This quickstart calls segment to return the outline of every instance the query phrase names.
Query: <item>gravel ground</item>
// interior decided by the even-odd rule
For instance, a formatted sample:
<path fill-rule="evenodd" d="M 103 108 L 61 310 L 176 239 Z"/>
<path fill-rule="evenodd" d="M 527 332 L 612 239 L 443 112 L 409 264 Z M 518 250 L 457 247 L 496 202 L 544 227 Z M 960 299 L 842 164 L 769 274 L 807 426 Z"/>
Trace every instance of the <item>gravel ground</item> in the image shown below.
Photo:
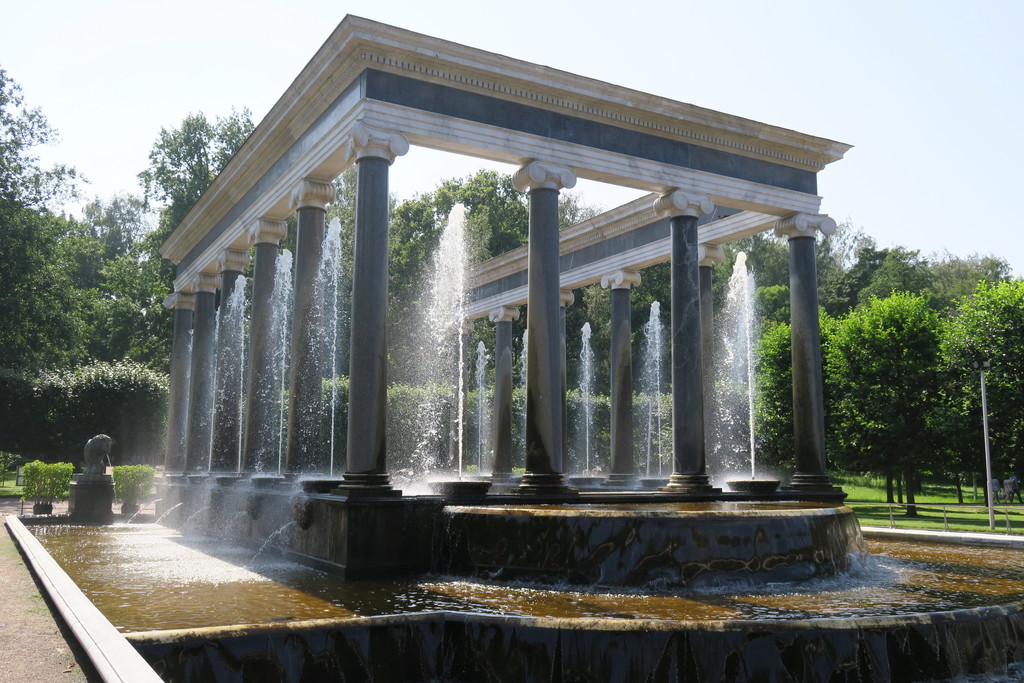
<path fill-rule="evenodd" d="M 0 539 L 0 631 L 3 647 L 0 657 L 0 683 L 100 682 L 87 657 L 78 649 L 66 628 L 55 617 L 5 527 Z M 21 504 L 17 498 L 0 498 L 0 517 L 20 514 Z M 55 512 L 65 510 L 55 506 Z"/>

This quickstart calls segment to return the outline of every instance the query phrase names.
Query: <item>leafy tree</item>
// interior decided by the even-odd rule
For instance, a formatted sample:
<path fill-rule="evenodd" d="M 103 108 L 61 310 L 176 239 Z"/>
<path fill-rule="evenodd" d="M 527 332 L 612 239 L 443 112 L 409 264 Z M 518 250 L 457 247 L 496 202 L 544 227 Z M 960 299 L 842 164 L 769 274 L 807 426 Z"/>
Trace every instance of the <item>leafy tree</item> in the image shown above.
<path fill-rule="evenodd" d="M 254 129 L 249 109 L 242 109 L 210 122 L 203 113 L 188 115 L 176 129 L 162 129 L 150 152 L 150 165 L 138 175 L 144 189 L 146 202 L 154 201 L 162 203 L 157 228 L 146 233 L 128 249 L 110 262 L 105 272 L 110 288 L 110 297 L 99 306 L 98 321 L 113 336 L 112 352 L 98 355 L 112 360 L 122 354 L 146 363 L 154 368 L 167 368 L 173 322 L 172 313 L 162 307 L 162 300 L 173 288 L 174 267 L 160 255 L 159 248 Z M 116 198 L 99 210 L 100 219 L 97 223 L 101 228 L 112 215 L 126 219 L 120 231 L 135 233 L 144 216 L 136 201 L 128 198 Z M 119 232 L 102 232 L 107 244 L 116 243 Z"/>
<path fill-rule="evenodd" d="M 104 261 L 108 261 L 128 253 L 133 246 L 151 229 L 149 214 L 146 209 L 145 201 L 140 197 L 126 193 L 118 193 L 105 202 L 97 197 L 83 208 L 83 221 L 87 226 L 90 236 L 102 244 Z"/>
<path fill-rule="evenodd" d="M 30 372 L 54 363 L 73 363 L 82 356 L 84 343 L 83 296 L 76 288 L 73 276 L 80 269 L 69 238 L 75 235 L 78 227 L 73 221 L 55 215 L 46 207 L 74 195 L 75 171 L 64 166 L 43 169 L 34 148 L 54 140 L 56 136 L 39 109 L 26 108 L 19 85 L 0 69 L 0 230 L 3 236 L 3 248 L 0 252 L 0 312 L 5 322 L 0 328 L 0 346 L 4 349 L 0 367 Z"/>
<path fill-rule="evenodd" d="M 202 112 L 188 115 L 176 129 L 162 129 L 149 154 L 149 167 L 138 175 L 147 199 L 162 202 L 166 208 L 161 217 L 161 234 L 164 239 L 188 212 L 253 130 L 250 111 L 246 108 L 210 122 Z"/>
<path fill-rule="evenodd" d="M 981 281 L 993 284 L 1010 280 L 1011 270 L 1007 260 L 991 255 L 983 256 L 976 254 L 965 257 L 956 256 L 947 252 L 939 256 L 933 256 L 929 264 L 930 280 L 930 289 L 937 305 L 943 309 L 949 308 L 959 299 L 972 295 Z"/>
<path fill-rule="evenodd" d="M 858 294 L 859 303 L 865 303 L 874 298 L 884 298 L 895 292 L 925 293 L 929 291 L 931 283 L 928 261 L 920 256 L 919 252 L 905 249 L 900 246 L 885 250 L 885 255 L 875 272 L 871 280 Z"/>
<path fill-rule="evenodd" d="M 942 355 L 951 379 L 946 406 L 948 410 L 946 435 L 960 435 L 965 440 L 955 443 L 968 464 L 966 469 L 979 471 L 982 460 L 980 453 L 982 445 L 980 384 L 978 372 L 972 367 L 975 362 L 988 360 L 991 364 L 991 371 L 987 373 L 990 439 L 996 471 L 1019 472 L 1024 468 L 1024 417 L 1020 410 L 1024 397 L 1024 281 L 1018 280 L 993 284 L 981 283 L 973 296 L 961 300 L 942 329 Z"/>
<path fill-rule="evenodd" d="M 60 165 L 47 169 L 41 168 L 33 148 L 55 141 L 57 136 L 40 109 L 26 107 L 20 86 L 0 68 L 0 159 L 0 205 L 6 210 L 17 208 L 39 209 L 74 195 L 75 189 L 73 182 L 77 175 L 74 169 Z"/>
<path fill-rule="evenodd" d="M 835 398 L 831 427 L 838 458 L 846 470 L 877 472 L 906 479 L 909 504 L 921 471 L 931 467 L 935 441 L 929 422 L 939 400 L 939 327 L 937 314 L 929 305 L 927 297 L 908 293 L 896 293 L 885 299 L 874 298 L 838 321 L 827 349 L 827 371 Z"/>

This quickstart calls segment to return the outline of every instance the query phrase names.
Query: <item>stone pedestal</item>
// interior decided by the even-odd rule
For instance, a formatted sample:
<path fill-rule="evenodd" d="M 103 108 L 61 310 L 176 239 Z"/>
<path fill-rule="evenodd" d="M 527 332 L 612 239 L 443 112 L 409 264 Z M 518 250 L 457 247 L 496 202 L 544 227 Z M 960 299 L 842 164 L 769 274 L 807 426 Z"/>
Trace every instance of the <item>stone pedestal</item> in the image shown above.
<path fill-rule="evenodd" d="M 76 475 L 70 486 L 70 491 L 68 512 L 72 523 L 83 523 L 108 524 L 113 522 L 114 514 L 112 509 L 113 501 L 113 484 L 111 475 L 94 475 L 87 478 L 82 475 Z"/>

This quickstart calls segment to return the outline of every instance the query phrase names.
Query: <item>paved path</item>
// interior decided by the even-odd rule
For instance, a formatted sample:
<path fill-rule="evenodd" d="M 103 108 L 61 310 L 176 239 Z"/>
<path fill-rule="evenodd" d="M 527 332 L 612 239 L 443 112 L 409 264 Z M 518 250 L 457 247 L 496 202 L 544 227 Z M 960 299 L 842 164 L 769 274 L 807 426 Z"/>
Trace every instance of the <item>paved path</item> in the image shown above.
<path fill-rule="evenodd" d="M 100 678 L 93 670 L 88 658 L 69 643 L 74 641 L 66 636 L 62 626 L 57 623 L 5 527 L 0 539 L 0 640 L 2 647 L 0 654 L 0 683 L 61 683 L 100 682 Z M 0 498 L 0 517 L 20 513 L 20 501 L 14 498 Z"/>

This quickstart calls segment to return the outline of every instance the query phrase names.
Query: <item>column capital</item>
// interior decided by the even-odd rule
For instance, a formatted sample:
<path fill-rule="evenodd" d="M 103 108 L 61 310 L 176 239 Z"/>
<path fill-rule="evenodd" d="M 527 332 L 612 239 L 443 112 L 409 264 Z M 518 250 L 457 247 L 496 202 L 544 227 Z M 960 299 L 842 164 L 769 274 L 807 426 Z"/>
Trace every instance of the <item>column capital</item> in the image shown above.
<path fill-rule="evenodd" d="M 219 287 L 219 279 L 218 275 L 203 272 L 196 274 L 186 286 L 189 293 L 193 294 L 206 293 L 215 293 Z"/>
<path fill-rule="evenodd" d="M 577 179 L 575 173 L 568 167 L 536 160 L 532 160 L 521 166 L 513 175 L 512 181 L 515 188 L 521 192 L 528 192 L 538 189 L 551 189 L 555 190 L 568 189 L 574 187 Z"/>
<path fill-rule="evenodd" d="M 172 293 L 165 298 L 163 302 L 164 307 L 173 310 L 179 309 L 195 311 L 195 299 L 194 294 L 182 291 L 178 291 Z"/>
<path fill-rule="evenodd" d="M 357 120 L 353 125 L 349 136 L 344 145 L 344 155 L 346 160 L 354 158 L 357 162 L 365 158 L 378 158 L 386 160 L 389 164 L 393 163 L 396 157 L 407 153 L 410 146 L 408 141 L 404 135 L 385 131 L 368 125 L 361 120 Z"/>
<path fill-rule="evenodd" d="M 662 195 L 654 201 L 654 207 L 656 214 L 661 218 L 681 216 L 697 217 L 710 212 L 714 209 L 714 204 L 708 195 L 691 191 L 685 191 L 681 189 L 675 189 Z"/>
<path fill-rule="evenodd" d="M 250 227 L 248 233 L 250 245 L 266 243 L 277 245 L 287 236 L 287 226 L 286 221 L 261 218 L 255 221 Z"/>
<path fill-rule="evenodd" d="M 561 308 L 566 308 L 574 303 L 575 299 L 574 294 L 572 290 L 564 289 L 559 289 L 559 300 Z"/>
<path fill-rule="evenodd" d="M 490 311 L 488 316 L 490 321 L 495 323 L 500 322 L 509 322 L 520 319 L 520 311 L 519 307 L 509 307 L 501 306 Z"/>
<path fill-rule="evenodd" d="M 725 257 L 724 251 L 721 246 L 716 244 L 705 243 L 698 246 L 698 256 L 699 266 L 704 267 L 709 267 L 723 262 Z"/>
<path fill-rule="evenodd" d="M 327 204 L 332 203 L 335 199 L 335 188 L 330 181 L 314 178 L 303 178 L 294 186 L 291 197 L 292 209 L 311 208 L 325 209 Z"/>
<path fill-rule="evenodd" d="M 825 235 L 830 235 L 835 231 L 837 226 L 835 220 L 824 214 L 817 214 L 797 213 L 780 220 L 774 225 L 774 234 L 778 237 L 786 237 L 790 239 L 798 237 L 815 237 L 818 230 Z"/>
<path fill-rule="evenodd" d="M 250 262 L 250 255 L 248 250 L 229 249 L 225 249 L 218 258 L 218 268 L 219 272 L 243 272 Z"/>
<path fill-rule="evenodd" d="M 621 269 L 602 276 L 601 283 L 601 288 L 622 289 L 629 289 L 640 285 L 641 279 L 639 272 L 630 270 Z"/>

